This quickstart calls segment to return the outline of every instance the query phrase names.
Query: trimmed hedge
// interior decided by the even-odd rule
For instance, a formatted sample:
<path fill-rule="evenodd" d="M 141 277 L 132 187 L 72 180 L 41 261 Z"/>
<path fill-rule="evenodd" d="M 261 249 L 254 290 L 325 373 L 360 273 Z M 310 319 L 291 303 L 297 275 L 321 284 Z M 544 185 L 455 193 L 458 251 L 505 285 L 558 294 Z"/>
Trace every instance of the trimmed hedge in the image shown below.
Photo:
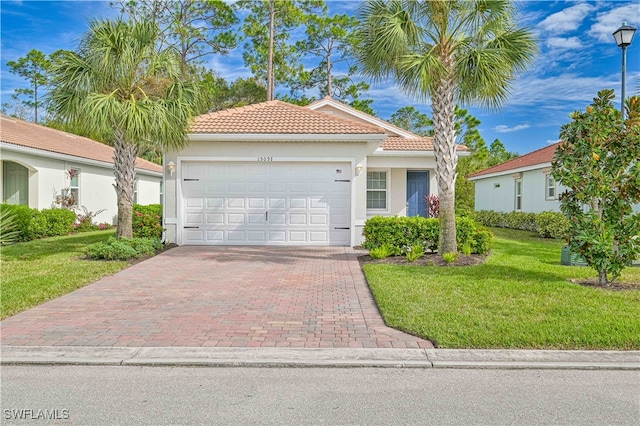
<path fill-rule="evenodd" d="M 133 237 L 148 238 L 161 239 L 164 229 L 162 226 L 162 204 L 143 205 L 135 204 L 134 203 L 132 213 L 133 217 L 132 224 Z"/>
<path fill-rule="evenodd" d="M 140 258 L 146 256 L 152 256 L 158 251 L 162 249 L 162 244 L 159 239 L 141 238 L 123 239 L 117 239 L 111 236 L 107 241 L 96 243 L 87 247 L 86 251 L 88 258 L 96 260 L 127 260 L 135 258 Z"/>
<path fill-rule="evenodd" d="M 45 209 L 41 211 L 22 205 L 18 205 L 0 204 L 0 211 L 11 211 L 15 215 L 15 219 L 17 234 L 15 240 L 17 242 L 23 242 L 41 238 L 65 235 L 73 231 L 73 226 L 76 220 L 76 214 L 72 211 L 64 209 Z"/>
<path fill-rule="evenodd" d="M 390 217 L 376 216 L 366 221 L 363 232 L 365 239 L 362 246 L 367 249 L 371 250 L 385 245 L 391 247 L 394 255 L 404 254 L 409 247 L 422 246 L 426 250 L 437 251 L 438 245 L 440 221 L 438 218 L 408 217 L 400 217 L 396 216 Z M 470 245 L 472 253 L 484 254 L 490 250 L 492 244 L 493 236 L 491 232 L 470 218 L 466 217 L 456 217 L 457 242 L 460 247 L 466 244 Z"/>
<path fill-rule="evenodd" d="M 569 223 L 568 219 L 561 213 L 548 211 L 539 213 L 513 212 L 508 213 L 482 210 L 475 212 L 474 217 L 477 222 L 489 227 L 496 227 L 523 230 L 535 232 L 541 237 L 546 238 L 564 239 L 567 235 Z"/>

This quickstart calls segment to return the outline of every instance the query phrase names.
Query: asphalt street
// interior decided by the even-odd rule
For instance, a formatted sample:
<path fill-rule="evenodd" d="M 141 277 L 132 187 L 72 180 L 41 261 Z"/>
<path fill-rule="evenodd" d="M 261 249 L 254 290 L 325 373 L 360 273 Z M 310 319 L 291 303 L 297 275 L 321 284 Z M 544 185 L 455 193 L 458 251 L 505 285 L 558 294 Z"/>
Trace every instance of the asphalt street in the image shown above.
<path fill-rule="evenodd" d="M 217 368 L 109 366 L 22 366 L 2 365 L 1 425 L 50 424 L 97 425 L 108 424 L 329 424 L 398 425 L 402 424 L 483 425 L 640 425 L 640 371 L 540 370 L 353 368 Z"/>

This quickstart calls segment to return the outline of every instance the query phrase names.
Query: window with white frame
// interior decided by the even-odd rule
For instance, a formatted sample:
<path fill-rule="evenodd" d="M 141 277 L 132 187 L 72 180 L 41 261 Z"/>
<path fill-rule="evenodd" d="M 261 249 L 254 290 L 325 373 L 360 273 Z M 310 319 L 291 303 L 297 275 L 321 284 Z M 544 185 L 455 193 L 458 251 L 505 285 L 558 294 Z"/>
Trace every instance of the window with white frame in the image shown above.
<path fill-rule="evenodd" d="M 516 179 L 515 182 L 515 210 L 517 211 L 521 211 L 522 209 L 522 179 Z"/>
<path fill-rule="evenodd" d="M 550 174 L 546 174 L 545 177 L 545 198 L 548 200 L 554 200 L 557 198 L 556 195 L 556 182 L 552 175 Z"/>
<path fill-rule="evenodd" d="M 163 202 L 163 181 L 159 182 L 159 203 L 162 204 Z"/>
<path fill-rule="evenodd" d="M 80 170 L 75 168 L 71 168 L 68 173 L 70 178 L 69 191 L 73 201 L 71 205 L 78 206 L 80 202 L 79 194 L 80 188 L 80 180 L 79 176 L 80 174 Z"/>
<path fill-rule="evenodd" d="M 134 183 L 134 191 L 133 202 L 134 204 L 138 204 L 138 182 L 137 179 Z"/>
<path fill-rule="evenodd" d="M 387 210 L 388 194 L 387 171 L 367 171 L 367 209 L 376 210 Z"/>

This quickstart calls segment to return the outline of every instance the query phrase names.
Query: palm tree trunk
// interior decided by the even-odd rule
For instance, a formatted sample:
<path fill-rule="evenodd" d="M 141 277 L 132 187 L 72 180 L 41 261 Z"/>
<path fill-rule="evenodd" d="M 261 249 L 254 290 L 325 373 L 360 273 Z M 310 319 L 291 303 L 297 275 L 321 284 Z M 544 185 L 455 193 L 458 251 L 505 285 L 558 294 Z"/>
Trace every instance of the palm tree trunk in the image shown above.
<path fill-rule="evenodd" d="M 434 129 L 434 147 L 436 163 L 436 173 L 438 185 L 438 195 L 440 202 L 440 222 L 439 253 L 457 253 L 455 211 L 455 189 L 457 157 L 456 155 L 455 106 L 454 94 L 456 89 L 452 78 L 443 80 L 433 93 L 432 102 Z"/>
<path fill-rule="evenodd" d="M 126 142 L 121 134 L 116 134 L 114 148 L 114 173 L 116 182 L 115 187 L 117 195 L 118 213 L 116 238 L 132 238 L 132 210 L 134 194 L 135 174 L 135 163 L 137 156 L 137 145 Z"/>
<path fill-rule="evenodd" d="M 274 67 L 274 56 L 275 34 L 275 0 L 270 0 L 269 25 L 269 50 L 268 54 L 267 87 L 267 101 L 273 100 L 275 96 Z"/>

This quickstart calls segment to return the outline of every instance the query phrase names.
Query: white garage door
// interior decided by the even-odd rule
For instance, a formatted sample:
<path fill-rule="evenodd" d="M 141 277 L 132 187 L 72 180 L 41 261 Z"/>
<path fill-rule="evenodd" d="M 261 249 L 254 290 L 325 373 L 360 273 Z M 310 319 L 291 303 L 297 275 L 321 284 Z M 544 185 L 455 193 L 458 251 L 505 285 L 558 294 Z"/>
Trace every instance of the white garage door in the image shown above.
<path fill-rule="evenodd" d="M 351 170 L 350 163 L 287 163 L 265 162 L 242 163 L 232 162 L 183 162 L 181 180 L 183 201 L 182 206 L 183 244 L 246 244 L 250 245 L 271 244 L 294 245 L 350 245 L 350 216 Z"/>

